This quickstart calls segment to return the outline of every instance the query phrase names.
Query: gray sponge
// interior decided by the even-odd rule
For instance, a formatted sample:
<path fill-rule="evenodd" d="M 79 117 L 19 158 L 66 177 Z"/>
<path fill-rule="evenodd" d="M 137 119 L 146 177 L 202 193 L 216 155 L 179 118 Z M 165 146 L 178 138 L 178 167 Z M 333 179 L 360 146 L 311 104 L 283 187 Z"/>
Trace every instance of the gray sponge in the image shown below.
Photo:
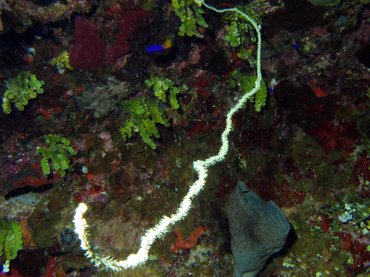
<path fill-rule="evenodd" d="M 290 226 L 285 216 L 275 203 L 261 199 L 256 193 L 249 191 L 245 184 L 239 181 L 234 192 L 231 194 L 227 209 L 231 238 L 231 247 L 234 260 L 234 277 L 251 277 L 256 275 L 263 267 L 267 259 L 274 253 L 278 252 L 286 242 L 286 238 L 290 230 Z"/>

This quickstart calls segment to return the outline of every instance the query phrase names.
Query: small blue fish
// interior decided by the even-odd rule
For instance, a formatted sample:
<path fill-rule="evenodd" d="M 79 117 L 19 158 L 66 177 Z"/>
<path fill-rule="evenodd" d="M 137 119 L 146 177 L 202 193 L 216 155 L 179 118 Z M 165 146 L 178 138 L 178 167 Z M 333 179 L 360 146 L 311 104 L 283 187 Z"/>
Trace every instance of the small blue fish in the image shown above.
<path fill-rule="evenodd" d="M 300 47 L 298 43 L 298 41 L 297 43 L 294 39 L 293 42 L 293 48 L 298 51 L 300 51 Z"/>
<path fill-rule="evenodd" d="M 166 50 L 167 49 L 171 48 L 173 46 L 173 42 L 171 38 L 167 38 L 164 42 L 163 44 L 152 44 L 147 47 L 146 50 L 147 53 L 159 53 Z"/>

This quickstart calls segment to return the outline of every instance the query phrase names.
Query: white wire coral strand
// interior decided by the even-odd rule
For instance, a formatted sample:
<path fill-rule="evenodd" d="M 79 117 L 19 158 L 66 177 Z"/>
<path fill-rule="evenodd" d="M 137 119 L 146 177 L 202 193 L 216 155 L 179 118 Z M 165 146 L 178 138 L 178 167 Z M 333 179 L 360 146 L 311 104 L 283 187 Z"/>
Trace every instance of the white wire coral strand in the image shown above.
<path fill-rule="evenodd" d="M 148 260 L 148 253 L 155 240 L 161 238 L 169 231 L 169 227 L 186 217 L 192 205 L 192 201 L 200 192 L 204 188 L 208 174 L 208 168 L 213 165 L 224 160 L 229 148 L 229 135 L 232 130 L 232 117 L 246 102 L 250 98 L 259 90 L 262 78 L 261 67 L 261 38 L 260 27 L 255 20 L 243 12 L 236 8 L 221 9 L 220 10 L 208 5 L 201 0 L 197 4 L 202 4 L 209 9 L 218 13 L 231 12 L 236 12 L 246 19 L 253 27 L 257 34 L 257 76 L 254 88 L 250 91 L 244 94 L 230 110 L 226 117 L 226 126 L 221 135 L 221 146 L 217 154 L 204 160 L 198 160 L 193 162 L 193 169 L 198 173 L 198 178 L 190 187 L 188 192 L 179 205 L 175 213 L 168 216 L 163 216 L 157 224 L 146 232 L 141 238 L 141 242 L 140 247 L 137 253 L 131 254 L 124 260 L 117 260 L 108 256 L 103 256 L 98 252 L 94 251 L 93 248 L 89 242 L 87 229 L 88 225 L 84 215 L 87 210 L 86 204 L 80 203 L 75 212 L 74 221 L 74 229 L 78 236 L 81 243 L 81 248 L 85 251 L 85 255 L 97 266 L 101 266 L 111 270 L 117 271 L 134 267 L 144 263 Z"/>

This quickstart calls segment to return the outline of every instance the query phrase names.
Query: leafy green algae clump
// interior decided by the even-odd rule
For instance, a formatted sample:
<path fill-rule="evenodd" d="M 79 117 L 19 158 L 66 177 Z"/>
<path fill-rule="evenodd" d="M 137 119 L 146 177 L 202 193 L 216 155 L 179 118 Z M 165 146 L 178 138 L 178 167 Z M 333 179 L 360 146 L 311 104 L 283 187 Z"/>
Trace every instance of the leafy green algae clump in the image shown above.
<path fill-rule="evenodd" d="M 44 147 L 40 146 L 37 147 L 37 153 L 42 155 L 41 163 L 41 167 L 43 172 L 46 177 L 51 173 L 51 168 L 50 163 L 53 169 L 53 173 L 57 173 L 59 172 L 61 176 L 65 176 L 66 171 L 69 169 L 70 165 L 69 156 L 73 156 L 77 154 L 74 149 L 73 149 L 69 140 L 61 136 L 53 134 L 49 134 L 44 136 L 45 141 L 48 145 L 48 147 Z"/>
<path fill-rule="evenodd" d="M 3 265 L 3 272 L 9 272 L 9 265 L 10 261 L 16 258 L 18 251 L 22 249 L 23 242 L 22 237 L 21 227 L 19 222 L 15 221 L 7 222 L 0 220 L 0 256 L 3 256 L 5 253 L 5 262 Z"/>
<path fill-rule="evenodd" d="M 203 37 L 203 35 L 199 32 L 198 27 L 207 28 L 209 27 L 205 20 L 203 16 L 204 12 L 199 3 L 196 2 L 196 0 L 172 0 L 172 6 L 174 11 L 179 18 L 181 22 L 178 33 L 181 36 L 190 36 Z"/>
<path fill-rule="evenodd" d="M 232 73 L 231 78 L 230 85 L 232 88 L 239 87 L 239 89 L 243 92 L 241 93 L 246 93 L 252 89 L 253 89 L 254 85 L 255 85 L 256 77 L 254 76 L 245 75 L 239 71 L 237 70 Z M 257 92 L 250 100 L 254 105 L 255 111 L 260 112 L 262 108 L 266 105 L 267 95 L 267 89 L 265 84 L 263 80 L 261 80 L 261 86 L 259 90 Z"/>
<path fill-rule="evenodd" d="M 187 90 L 188 90 L 188 86 L 184 85 L 180 87 L 175 86 L 174 82 L 171 80 L 166 78 L 162 78 L 157 76 L 154 76 L 149 79 L 145 80 L 145 85 L 150 89 L 151 87 L 154 91 L 154 95 L 160 100 L 165 103 L 167 103 L 167 99 L 172 109 L 176 110 L 180 107 L 179 103 L 177 99 L 177 94 L 181 93 Z"/>
<path fill-rule="evenodd" d="M 123 127 L 119 130 L 124 141 L 132 137 L 133 133 L 138 132 L 144 141 L 152 150 L 156 150 L 156 145 L 152 138 L 159 138 L 160 136 L 156 125 L 161 124 L 167 127 L 171 126 L 169 122 L 160 106 L 160 102 L 157 100 L 152 100 L 146 97 L 138 97 L 138 98 L 128 101 L 123 104 L 125 112 L 129 115 L 129 119 L 125 123 Z"/>
<path fill-rule="evenodd" d="M 28 71 L 25 71 L 20 73 L 13 78 L 5 81 L 7 89 L 4 94 L 3 99 L 2 108 L 4 113 L 8 115 L 12 112 L 12 103 L 19 111 L 23 111 L 25 106 L 27 106 L 30 100 L 36 98 L 38 94 L 44 93 L 43 85 L 45 84 L 44 81 L 37 79 L 36 75 Z"/>
<path fill-rule="evenodd" d="M 176 86 L 172 80 L 158 76 L 153 76 L 146 80 L 145 79 L 145 84 L 148 89 L 152 89 L 154 93 L 155 99 L 143 96 L 127 101 L 123 104 L 124 110 L 130 118 L 125 122 L 123 127 L 119 130 L 124 141 L 132 137 L 134 132 L 138 132 L 146 144 L 154 151 L 157 147 L 152 138 L 159 138 L 160 136 L 157 128 L 157 124 L 161 124 L 167 127 L 171 126 L 164 110 L 167 109 L 178 110 L 180 106 L 177 95 L 188 90 L 187 85 Z"/>
<path fill-rule="evenodd" d="M 74 69 L 70 63 L 70 59 L 68 51 L 64 51 L 58 56 L 53 58 L 50 63 L 57 68 L 58 72 L 63 73 L 66 69 L 69 70 L 74 70 Z"/>
<path fill-rule="evenodd" d="M 253 29 L 244 18 L 240 14 L 236 13 L 232 13 L 224 15 L 224 19 L 229 22 L 229 24 L 226 30 L 227 32 L 224 37 L 226 43 L 233 48 L 232 52 L 236 51 L 239 58 L 243 59 L 249 63 L 251 67 L 255 67 L 256 63 L 251 44 L 255 44 L 257 40 L 256 34 Z M 242 10 L 242 11 L 255 21 L 261 25 L 262 20 L 260 14 L 246 6 L 238 8 Z"/>

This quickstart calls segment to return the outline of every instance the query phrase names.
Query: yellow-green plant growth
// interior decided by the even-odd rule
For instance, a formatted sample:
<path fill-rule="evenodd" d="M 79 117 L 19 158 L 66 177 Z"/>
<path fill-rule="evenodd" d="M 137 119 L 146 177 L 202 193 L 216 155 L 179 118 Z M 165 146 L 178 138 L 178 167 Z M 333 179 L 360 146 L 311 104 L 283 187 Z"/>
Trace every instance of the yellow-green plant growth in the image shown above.
<path fill-rule="evenodd" d="M 64 73 L 66 69 L 69 70 L 74 70 L 74 69 L 70 63 L 69 54 L 66 50 L 59 55 L 60 56 L 55 57 L 51 60 L 51 64 L 56 67 L 59 73 Z"/>
<path fill-rule="evenodd" d="M 135 132 L 139 133 L 145 143 L 153 150 L 155 150 L 157 146 L 153 140 L 153 138 L 159 138 L 160 136 L 156 125 L 161 124 L 167 127 L 171 126 L 163 111 L 158 100 L 154 99 L 153 100 L 146 97 L 140 97 L 128 101 L 123 104 L 124 110 L 128 115 L 129 119 L 125 122 L 123 127 L 119 130 L 124 141 L 132 137 Z"/>
<path fill-rule="evenodd" d="M 27 106 L 30 100 L 36 98 L 38 94 L 44 93 L 43 85 L 45 84 L 44 81 L 37 79 L 36 75 L 28 71 L 23 71 L 11 79 L 4 81 L 7 88 L 4 94 L 2 100 L 2 108 L 4 113 L 8 115 L 12 112 L 12 106 L 14 105 L 19 111 L 23 111 L 25 106 Z"/>
<path fill-rule="evenodd" d="M 174 11 L 179 18 L 181 22 L 179 28 L 178 34 L 181 36 L 190 36 L 203 37 L 203 35 L 199 32 L 198 28 L 200 27 L 204 28 L 208 28 L 208 25 L 205 20 L 203 16 L 204 12 L 202 8 L 200 3 L 195 0 L 172 0 L 172 6 Z"/>
<path fill-rule="evenodd" d="M 249 91 L 255 86 L 256 78 L 257 77 L 253 76 L 245 75 L 238 70 L 235 70 L 231 75 L 230 86 L 233 88 L 239 88 L 243 94 Z M 261 84 L 259 89 L 254 96 L 250 98 L 250 102 L 254 103 L 254 107 L 255 111 L 260 112 L 262 108 L 266 105 L 267 95 L 267 88 L 263 80 L 261 80 Z"/>
<path fill-rule="evenodd" d="M 155 150 L 157 146 L 154 141 L 154 138 L 158 139 L 160 135 L 156 125 L 160 124 L 166 127 L 170 126 L 169 120 L 164 112 L 165 108 L 175 110 L 179 109 L 180 105 L 177 98 L 177 95 L 184 92 L 189 89 L 184 85 L 177 87 L 172 80 L 156 76 L 153 76 L 145 81 L 145 84 L 148 88 L 153 90 L 156 99 L 149 97 L 140 97 L 124 102 L 123 107 L 125 112 L 129 118 L 119 130 L 124 141 L 132 137 L 135 132 L 139 133 L 144 142 L 153 150 Z M 169 103 L 169 107 L 161 103 Z"/>
<path fill-rule="evenodd" d="M 45 176 L 48 176 L 51 172 L 51 168 L 54 174 L 58 173 L 62 176 L 65 176 L 66 172 L 70 166 L 70 156 L 76 155 L 76 151 L 72 148 L 71 143 L 68 139 L 58 135 L 53 134 L 49 134 L 44 136 L 45 143 L 49 145 L 47 147 L 39 146 L 37 148 L 37 153 L 42 155 L 41 164 L 41 168 Z"/>
<path fill-rule="evenodd" d="M 171 80 L 166 78 L 162 78 L 157 76 L 154 76 L 149 79 L 145 80 L 145 84 L 149 89 L 153 89 L 154 93 L 155 96 L 160 100 L 165 103 L 169 102 L 169 103 L 171 107 L 172 108 L 176 110 L 180 107 L 179 103 L 177 99 L 177 95 L 184 92 L 188 90 L 188 88 L 185 84 L 179 87 L 175 86 L 174 82 Z"/>
<path fill-rule="evenodd" d="M 22 249 L 23 242 L 22 237 L 21 227 L 19 222 L 15 221 L 7 222 L 0 219 L 0 257 L 4 256 L 5 261 L 3 265 L 3 272 L 9 272 L 10 261 L 16 258 L 18 251 Z"/>
<path fill-rule="evenodd" d="M 248 61 L 251 66 L 255 66 L 255 62 L 256 63 L 252 49 L 254 48 L 248 46 L 256 43 L 256 37 L 254 32 L 250 25 L 245 23 L 247 22 L 244 17 L 237 13 L 233 13 L 231 14 L 225 15 L 225 19 L 230 22 L 224 39 L 232 48 L 238 52 L 238 57 L 244 60 Z M 241 7 L 240 9 L 254 20 L 257 22 L 261 21 L 259 14 L 252 10 L 247 7 Z"/>

